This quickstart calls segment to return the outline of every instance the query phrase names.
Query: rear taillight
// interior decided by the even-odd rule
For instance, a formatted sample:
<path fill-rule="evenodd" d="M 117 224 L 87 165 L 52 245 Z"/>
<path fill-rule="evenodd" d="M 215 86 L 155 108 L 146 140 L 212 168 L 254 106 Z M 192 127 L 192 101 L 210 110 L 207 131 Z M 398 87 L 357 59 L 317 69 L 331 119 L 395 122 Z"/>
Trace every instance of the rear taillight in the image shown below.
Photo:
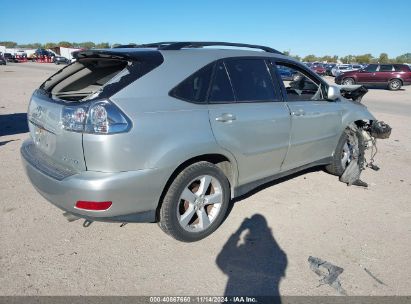
<path fill-rule="evenodd" d="M 92 201 L 77 201 L 75 207 L 78 209 L 88 210 L 95 211 L 103 211 L 108 209 L 111 207 L 112 203 L 111 201 L 98 202 Z"/>
<path fill-rule="evenodd" d="M 109 134 L 127 132 L 131 127 L 131 123 L 123 113 L 112 103 L 109 101 L 105 100 L 103 101 L 99 101 L 83 106 L 84 105 L 76 106 L 65 106 L 62 111 L 61 122 L 62 128 L 68 131 L 89 133 L 96 134 Z"/>

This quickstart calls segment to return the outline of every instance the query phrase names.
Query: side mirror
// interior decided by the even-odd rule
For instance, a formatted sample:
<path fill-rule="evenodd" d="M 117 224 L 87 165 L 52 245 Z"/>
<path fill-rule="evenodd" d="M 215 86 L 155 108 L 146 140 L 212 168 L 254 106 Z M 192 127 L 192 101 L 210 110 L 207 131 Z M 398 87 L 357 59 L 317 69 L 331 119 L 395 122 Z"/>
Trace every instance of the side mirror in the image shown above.
<path fill-rule="evenodd" d="M 328 88 L 327 100 L 334 101 L 340 98 L 341 97 L 340 88 L 336 86 L 330 85 Z"/>

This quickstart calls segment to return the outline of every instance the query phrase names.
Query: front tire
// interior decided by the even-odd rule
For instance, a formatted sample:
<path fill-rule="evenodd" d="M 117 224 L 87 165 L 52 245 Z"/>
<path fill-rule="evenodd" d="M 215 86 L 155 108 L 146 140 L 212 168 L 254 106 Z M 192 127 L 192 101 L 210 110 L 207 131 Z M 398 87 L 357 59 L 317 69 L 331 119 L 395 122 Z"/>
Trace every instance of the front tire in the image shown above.
<path fill-rule="evenodd" d="M 395 91 L 400 89 L 402 85 L 402 83 L 400 79 L 394 79 L 390 81 L 388 85 L 389 90 Z"/>
<path fill-rule="evenodd" d="M 230 188 L 228 179 L 225 175 L 218 167 L 211 163 L 203 161 L 189 166 L 180 173 L 171 184 L 163 200 L 160 212 L 159 225 L 162 230 L 174 238 L 184 242 L 192 242 L 200 240 L 206 237 L 216 230 L 225 218 L 230 200 Z"/>
<path fill-rule="evenodd" d="M 327 172 L 333 175 L 340 176 L 343 174 L 350 161 L 352 160 L 352 147 L 350 144 L 348 136 L 344 131 L 338 142 L 337 146 L 335 150 L 331 164 L 327 165 L 325 168 Z"/>

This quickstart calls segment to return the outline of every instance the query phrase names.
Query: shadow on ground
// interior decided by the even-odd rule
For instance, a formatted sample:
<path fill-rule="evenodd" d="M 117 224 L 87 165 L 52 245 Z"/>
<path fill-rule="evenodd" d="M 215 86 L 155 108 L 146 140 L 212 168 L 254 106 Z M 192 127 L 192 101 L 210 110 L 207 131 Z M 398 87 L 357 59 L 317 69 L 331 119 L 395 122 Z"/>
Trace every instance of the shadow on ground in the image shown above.
<path fill-rule="evenodd" d="M 262 296 L 279 297 L 279 283 L 284 276 L 287 265 L 287 256 L 274 239 L 271 229 L 267 225 L 266 219 L 261 214 L 255 214 L 250 218 L 246 218 L 235 233 L 230 237 L 223 247 L 216 260 L 218 267 L 229 277 L 225 291 L 225 296 Z M 279 303 L 280 298 L 276 298 L 275 303 Z"/>
<path fill-rule="evenodd" d="M 27 115 L 26 113 L 13 113 L 15 114 L 10 114 L 0 115 L 0 136 L 14 135 L 17 134 L 26 133 L 28 132 Z"/>

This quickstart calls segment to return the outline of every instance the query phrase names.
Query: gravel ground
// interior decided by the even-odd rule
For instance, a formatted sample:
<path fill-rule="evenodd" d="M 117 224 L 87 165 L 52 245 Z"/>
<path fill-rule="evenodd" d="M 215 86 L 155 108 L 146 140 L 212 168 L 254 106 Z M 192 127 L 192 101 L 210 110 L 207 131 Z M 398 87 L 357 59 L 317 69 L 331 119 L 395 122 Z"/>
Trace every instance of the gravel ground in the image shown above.
<path fill-rule="evenodd" d="M 338 278 L 342 289 L 349 295 L 410 295 L 411 233 L 411 135 L 411 87 L 395 92 L 373 88 L 362 100 L 380 120 L 384 120 L 394 128 L 390 139 L 378 141 L 377 164 L 381 167 L 381 171 L 366 170 L 362 176 L 370 188 L 349 187 L 339 182 L 337 178 L 319 170 L 309 170 L 271 184 L 236 202 L 228 218 L 215 233 L 200 242 L 189 244 L 177 242 L 166 235 L 154 224 L 132 224 L 94 223 L 88 228 L 83 228 L 81 221 L 67 222 L 59 209 L 46 202 L 32 187 L 22 170 L 19 148 L 27 133 L 25 114 L 32 91 L 59 67 L 49 64 L 24 63 L 0 66 L 0 126 L 1 130 L 0 147 L 0 295 L 221 295 L 225 294 L 270 295 L 339 295 L 338 286 L 322 284 L 319 277 L 310 268 L 308 261 L 309 256 L 320 258 L 344 269 Z M 254 217 L 247 233 L 242 225 L 244 219 Z"/>

